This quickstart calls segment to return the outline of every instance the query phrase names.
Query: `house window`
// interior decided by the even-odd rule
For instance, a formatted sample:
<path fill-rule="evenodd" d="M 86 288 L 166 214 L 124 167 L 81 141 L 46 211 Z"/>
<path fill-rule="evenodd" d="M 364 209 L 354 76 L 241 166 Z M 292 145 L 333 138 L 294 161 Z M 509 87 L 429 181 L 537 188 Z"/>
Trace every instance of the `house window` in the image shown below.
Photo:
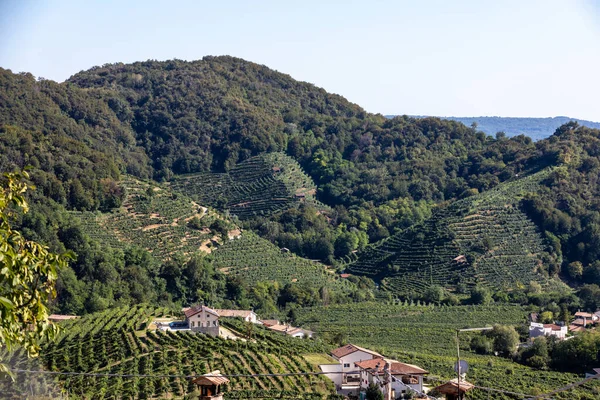
<path fill-rule="evenodd" d="M 217 321 L 213 321 L 213 326 L 217 326 Z"/>
<path fill-rule="evenodd" d="M 195 323 L 194 322 L 193 320 L 191 323 L 191 327 L 193 328 Z"/>
<path fill-rule="evenodd" d="M 343 366 L 345 368 L 349 368 L 350 366 L 350 364 L 348 363 L 344 363 Z"/>

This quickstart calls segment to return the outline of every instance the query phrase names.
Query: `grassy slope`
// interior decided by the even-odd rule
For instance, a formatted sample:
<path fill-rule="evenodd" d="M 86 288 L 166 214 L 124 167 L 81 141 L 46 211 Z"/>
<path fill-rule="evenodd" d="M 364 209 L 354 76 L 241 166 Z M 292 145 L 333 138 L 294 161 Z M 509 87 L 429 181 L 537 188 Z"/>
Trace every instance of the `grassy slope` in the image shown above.
<path fill-rule="evenodd" d="M 416 364 L 430 371 L 431 376 L 445 379 L 454 378 L 453 366 L 456 361 L 455 329 L 490 326 L 495 323 L 516 325 L 525 323 L 527 312 L 523 307 L 511 305 L 438 307 L 407 305 L 390 305 L 382 303 L 362 303 L 347 305 L 338 305 L 299 310 L 298 322 L 308 326 L 320 333 L 346 332 L 351 343 L 364 346 L 401 361 Z M 469 333 L 461 333 L 461 358 L 466 359 L 471 367 L 466 379 L 477 385 L 529 394 L 546 392 L 580 380 L 580 376 L 574 374 L 535 370 L 500 357 L 476 355 L 468 351 Z M 600 385 L 594 384 L 555 396 L 559 399 L 573 399 L 588 394 L 590 399 L 600 397 Z M 488 399 L 488 393 L 475 390 L 469 398 L 478 399 Z M 489 398 L 512 398 L 492 393 Z"/>
<path fill-rule="evenodd" d="M 421 295 L 428 285 L 437 284 L 451 289 L 460 283 L 471 285 L 479 284 L 497 290 L 509 290 L 536 281 L 546 284 L 551 283 L 537 272 L 546 243 L 536 227 L 520 209 L 520 201 L 526 192 L 535 192 L 540 181 L 546 177 L 549 171 L 545 170 L 524 178 L 502 184 L 492 190 L 453 203 L 447 207 L 440 209 L 428 220 L 369 247 L 357 256 L 347 267 L 350 272 L 370 275 L 382 279 L 383 287 L 399 295 Z M 471 263 L 459 263 L 452 260 L 459 255 L 468 255 L 472 257 Z"/>
<path fill-rule="evenodd" d="M 226 374 L 278 373 L 315 371 L 315 367 L 303 358 L 304 354 L 324 353 L 325 349 L 316 342 L 296 339 L 272 333 L 260 327 L 255 327 L 253 333 L 254 342 L 247 342 L 228 340 L 184 332 L 163 334 L 145 331 L 147 324 L 154 316 L 161 316 L 166 312 L 138 306 L 126 309 L 116 309 L 89 315 L 77 320 L 62 323 L 62 332 L 55 342 L 44 345 L 40 360 L 30 361 L 16 354 L 10 357 L 16 366 L 23 368 L 45 368 L 50 370 L 123 374 L 176 375 L 191 376 L 217 369 Z M 77 377 L 60 376 L 54 380 L 47 377 L 45 386 L 52 398 L 62 386 L 72 399 L 85 398 L 181 398 L 195 389 L 187 379 L 178 377 L 159 378 Z M 232 378 L 226 398 L 257 398 L 319 398 L 332 391 L 332 383 L 323 377 L 262 377 L 258 378 Z M 8 380 L 0 381 L 0 392 L 6 394 L 2 398 L 20 398 L 29 392 L 29 382 L 37 383 L 42 377 L 19 373 L 17 382 L 12 383 Z M 231 323 L 230 328 L 242 330 L 241 323 Z"/>

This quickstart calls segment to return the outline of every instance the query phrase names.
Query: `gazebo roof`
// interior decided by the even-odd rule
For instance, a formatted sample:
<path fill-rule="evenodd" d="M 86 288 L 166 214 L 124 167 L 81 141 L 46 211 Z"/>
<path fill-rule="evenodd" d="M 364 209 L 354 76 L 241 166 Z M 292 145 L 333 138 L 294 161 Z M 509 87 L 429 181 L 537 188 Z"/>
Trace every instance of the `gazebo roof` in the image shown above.
<path fill-rule="evenodd" d="M 455 378 L 433 389 L 440 393 L 445 394 L 456 394 L 458 387 L 457 379 Z M 460 393 L 464 393 L 474 388 L 474 385 L 464 380 L 460 380 Z"/>
<path fill-rule="evenodd" d="M 215 371 L 192 379 L 192 382 L 197 385 L 203 386 L 220 385 L 229 383 L 229 379 L 228 379 L 220 374 L 219 371 Z"/>

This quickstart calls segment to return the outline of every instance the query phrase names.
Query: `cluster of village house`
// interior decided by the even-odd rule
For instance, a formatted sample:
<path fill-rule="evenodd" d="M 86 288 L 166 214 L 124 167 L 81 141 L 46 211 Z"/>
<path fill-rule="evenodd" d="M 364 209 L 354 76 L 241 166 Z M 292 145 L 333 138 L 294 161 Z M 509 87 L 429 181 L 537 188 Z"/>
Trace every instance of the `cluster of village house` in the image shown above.
<path fill-rule="evenodd" d="M 239 310 L 213 309 L 204 305 L 198 305 L 182 309 L 185 317 L 185 326 L 192 331 L 216 336 L 220 336 L 220 329 L 219 318 L 240 318 L 247 322 L 264 325 L 267 329 L 290 336 L 299 338 L 312 337 L 314 332 L 305 329 L 299 328 L 286 324 L 282 324 L 276 320 L 260 320 L 255 312 L 251 310 Z"/>
<path fill-rule="evenodd" d="M 582 332 L 594 325 L 600 320 L 600 311 L 596 311 L 595 313 L 579 312 L 575 313 L 573 321 L 569 325 L 545 324 L 538 322 L 539 316 L 537 313 L 531 313 L 529 317 L 530 321 L 529 330 L 529 335 L 531 339 L 542 336 L 553 336 L 560 340 L 565 340 L 570 338 L 566 335 L 570 332 L 575 333 Z"/>
<path fill-rule="evenodd" d="M 374 384 L 383 392 L 385 398 L 396 398 L 405 393 L 410 393 L 417 398 L 421 397 L 426 398 L 422 379 L 429 373 L 420 367 L 390 359 L 374 351 L 351 344 L 349 344 L 331 351 L 332 362 L 319 365 L 322 372 L 333 381 L 339 394 L 363 394 L 369 385 Z M 204 305 L 198 305 L 182 309 L 185 319 L 183 326 L 192 331 L 216 336 L 220 335 L 219 318 L 240 318 L 247 322 L 264 325 L 267 329 L 297 338 L 312 337 L 314 332 L 280 323 L 276 320 L 261 320 L 253 310 L 239 310 L 213 309 Z M 581 332 L 600 321 L 600 310 L 594 313 L 578 312 L 570 325 L 543 324 L 537 322 L 539 316 L 535 313 L 530 314 L 529 334 L 532 339 L 542 336 L 554 336 L 559 340 L 566 340 L 568 332 Z M 229 381 L 221 376 L 218 370 L 194 379 L 200 389 L 204 399 L 221 400 L 220 386 Z M 437 392 L 446 395 L 447 399 L 458 399 L 457 392 L 461 397 L 474 386 L 465 380 L 458 381 L 454 379 L 434 388 Z M 73 316 L 51 315 L 50 319 L 57 322 L 66 319 L 77 318 Z"/>
<path fill-rule="evenodd" d="M 338 394 L 355 394 L 364 393 L 369 386 L 373 384 L 377 386 L 386 398 L 396 399 L 404 394 L 410 393 L 413 398 L 428 398 L 425 394 L 423 383 L 424 376 L 429 372 L 415 365 L 387 358 L 377 352 L 351 344 L 347 344 L 331 351 L 332 362 L 327 364 L 321 364 L 320 368 L 335 384 Z M 460 387 L 456 380 L 452 380 L 434 388 L 436 392 L 446 395 L 446 399 L 456 399 L 459 392 L 461 396 L 473 388 L 472 384 L 464 380 L 460 380 Z"/>
<path fill-rule="evenodd" d="M 417 396 L 424 395 L 423 378 L 429 373 L 418 366 L 401 362 L 387 358 L 378 353 L 352 344 L 349 344 L 331 351 L 332 362 L 319 365 L 321 371 L 334 383 L 339 394 L 358 394 L 365 391 L 369 385 L 374 384 L 384 393 L 395 399 L 400 395 L 409 392 Z M 220 335 L 219 318 L 242 318 L 244 321 L 264 325 L 267 329 L 294 337 L 300 338 L 313 336 L 313 332 L 281 323 L 275 320 L 260 320 L 252 310 L 233 310 L 213 309 L 203 305 L 199 305 L 183 309 L 186 325 L 192 331 L 216 336 Z M 459 391 L 463 394 L 474 387 L 466 381 L 460 381 L 460 388 L 454 379 L 436 388 L 438 392 L 447 394 L 447 398 L 451 398 Z"/>

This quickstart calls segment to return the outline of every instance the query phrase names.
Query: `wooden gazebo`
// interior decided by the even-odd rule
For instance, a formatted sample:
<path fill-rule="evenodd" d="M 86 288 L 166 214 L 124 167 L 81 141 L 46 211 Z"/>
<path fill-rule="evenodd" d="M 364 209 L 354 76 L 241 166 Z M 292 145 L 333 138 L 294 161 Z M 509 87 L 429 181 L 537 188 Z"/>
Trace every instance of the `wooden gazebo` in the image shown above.
<path fill-rule="evenodd" d="M 221 391 L 221 385 L 229 384 L 229 380 L 221 375 L 219 371 L 215 371 L 192 379 L 192 382 L 198 386 L 200 391 L 200 395 L 199 400 L 223 400 L 223 395 Z"/>
<path fill-rule="evenodd" d="M 459 400 L 463 399 L 465 393 L 473 389 L 474 385 L 464 380 L 460 379 L 460 388 L 457 379 L 453 379 L 439 386 L 434 388 L 433 390 L 445 395 L 446 400 Z"/>

